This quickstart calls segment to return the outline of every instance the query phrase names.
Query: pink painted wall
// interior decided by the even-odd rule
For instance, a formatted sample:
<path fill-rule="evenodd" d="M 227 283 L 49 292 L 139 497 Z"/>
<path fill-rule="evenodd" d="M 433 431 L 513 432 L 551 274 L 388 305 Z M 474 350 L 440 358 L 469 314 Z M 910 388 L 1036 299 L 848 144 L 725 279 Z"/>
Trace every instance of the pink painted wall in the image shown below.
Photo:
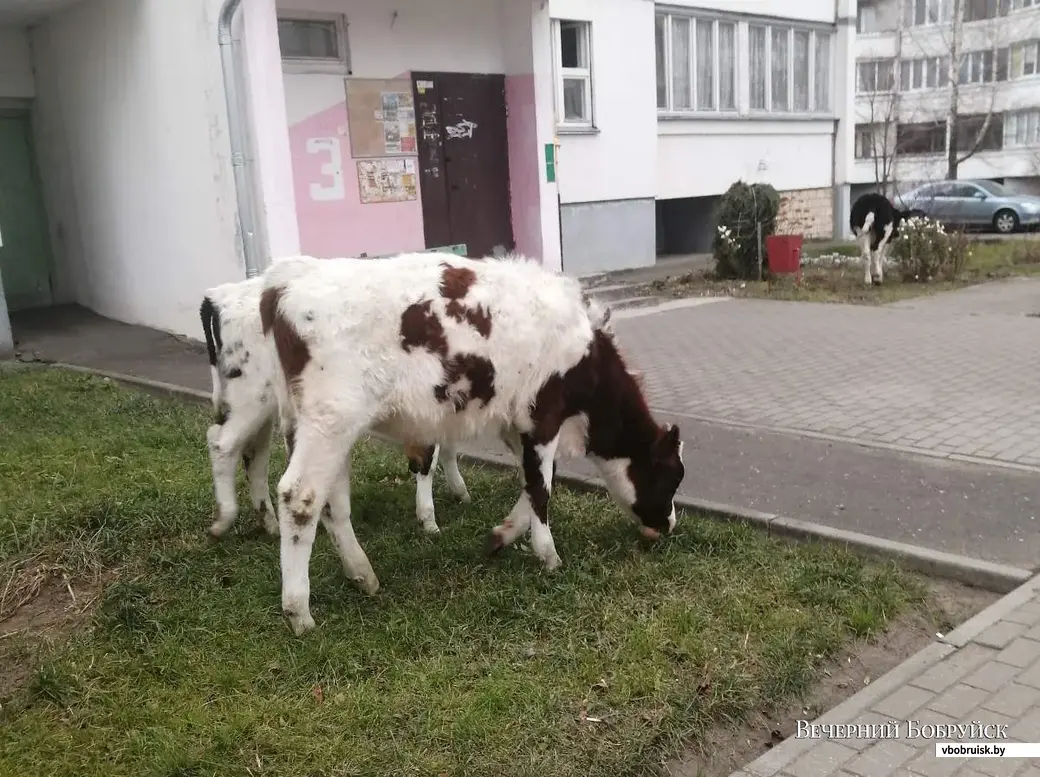
<path fill-rule="evenodd" d="M 348 257 L 361 254 L 378 255 L 420 250 L 425 246 L 420 192 L 415 201 L 361 204 L 356 163 L 351 156 L 345 97 L 340 102 L 295 122 L 291 116 L 289 129 L 296 207 L 302 253 L 323 258 Z M 335 186 L 335 173 L 323 170 L 323 166 L 334 167 L 330 152 L 323 150 L 315 154 L 308 150 L 307 143 L 310 138 L 337 138 L 341 161 L 342 197 L 322 200 L 312 196 L 312 185 Z M 343 95 L 343 80 L 335 77 L 332 85 Z M 322 76 L 312 77 L 312 84 L 321 84 Z"/>
<path fill-rule="evenodd" d="M 542 162 L 539 152 L 537 133 L 534 74 L 505 76 L 505 89 L 507 112 L 508 155 L 510 183 L 511 213 L 516 250 L 527 257 L 542 259 L 542 240 L 540 214 L 540 179 Z"/>

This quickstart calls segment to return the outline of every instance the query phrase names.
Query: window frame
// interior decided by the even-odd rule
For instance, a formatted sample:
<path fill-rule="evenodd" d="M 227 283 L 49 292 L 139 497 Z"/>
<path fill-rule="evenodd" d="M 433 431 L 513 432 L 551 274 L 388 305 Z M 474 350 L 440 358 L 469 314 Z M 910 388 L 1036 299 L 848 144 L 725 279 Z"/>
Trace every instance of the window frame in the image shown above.
<path fill-rule="evenodd" d="M 894 58 L 872 58 L 858 59 L 854 62 L 856 67 L 855 78 L 855 95 L 888 94 L 896 92 L 900 82 L 896 75 L 898 59 Z M 891 85 L 884 89 L 877 88 L 879 81 L 879 65 L 888 63 L 891 67 Z M 861 68 L 865 65 L 872 65 L 874 72 L 873 76 L 874 88 L 870 89 L 861 88 Z"/>
<path fill-rule="evenodd" d="M 592 20 L 572 18 L 552 18 L 552 26 L 555 120 L 557 129 L 563 132 L 587 132 L 596 130 L 593 75 L 594 69 Z M 587 58 L 587 67 L 565 68 L 562 63 L 562 46 L 561 29 L 562 23 L 580 25 Z M 587 116 L 580 120 L 568 120 L 565 115 L 564 102 L 564 82 L 571 79 L 579 79 L 585 82 L 584 105 Z"/>
<path fill-rule="evenodd" d="M 903 27 L 907 29 L 933 27 L 950 23 L 953 18 L 953 0 L 905 0 L 904 9 L 909 9 L 910 19 L 907 18 L 907 10 L 904 10 Z M 924 21 L 920 23 L 915 22 L 917 15 L 916 10 L 923 2 L 924 8 Z M 929 12 L 929 6 L 934 6 L 939 10 L 933 17 Z"/>
<path fill-rule="evenodd" d="M 1033 147 L 1040 147 L 1040 108 L 1033 108 L 1006 112 L 1004 116 L 1003 138 L 1003 149 L 1027 149 Z M 1019 123 L 1024 127 L 1023 131 L 1024 141 L 1019 143 L 1017 139 Z M 1031 138 L 1029 133 L 1031 117 L 1033 133 Z"/>
<path fill-rule="evenodd" d="M 740 116 L 740 75 L 741 69 L 739 21 L 725 16 L 715 16 L 702 13 L 688 13 L 669 10 L 658 10 L 655 14 L 655 47 L 656 43 L 656 23 L 659 18 L 664 18 L 664 32 L 665 54 L 664 58 L 665 106 L 657 105 L 658 116 L 692 117 L 709 115 Z M 690 88 L 690 108 L 675 108 L 673 46 L 673 22 L 677 17 L 689 23 L 688 40 L 689 59 L 687 66 Z M 697 25 L 703 22 L 710 23 L 713 54 L 711 62 L 712 78 L 712 108 L 698 108 L 699 96 L 697 85 L 697 60 L 698 56 Z M 733 74 L 732 81 L 733 107 L 722 107 L 722 62 L 720 42 L 721 38 L 720 25 L 730 25 L 733 30 L 733 47 L 732 56 Z"/>
<path fill-rule="evenodd" d="M 338 53 L 338 57 L 290 57 L 282 55 L 280 50 L 282 72 L 300 74 L 325 74 L 352 75 L 351 52 L 349 41 L 349 25 L 346 15 L 341 13 L 320 12 L 301 10 L 286 11 L 277 12 L 276 27 L 284 22 L 322 22 L 332 24 L 335 30 Z"/>
<path fill-rule="evenodd" d="M 822 108 L 818 107 L 817 82 L 818 68 L 817 64 L 818 36 L 823 35 L 829 39 L 828 52 L 831 62 L 827 63 L 828 73 L 833 72 L 834 42 L 834 30 L 785 21 L 761 20 L 747 20 L 748 59 L 749 113 L 758 116 L 771 115 L 797 117 L 821 117 L 832 115 L 833 93 L 832 79 L 828 79 L 827 104 Z M 808 110 L 795 110 L 794 105 L 794 86 L 795 32 L 809 32 L 809 49 Z M 777 30 L 783 30 L 787 41 L 786 74 L 787 85 L 786 106 L 780 110 L 773 105 L 773 69 L 772 56 L 774 35 Z M 765 107 L 754 107 L 750 102 L 751 82 L 756 76 L 751 67 L 751 28 L 765 29 L 765 47 L 763 53 Z"/>

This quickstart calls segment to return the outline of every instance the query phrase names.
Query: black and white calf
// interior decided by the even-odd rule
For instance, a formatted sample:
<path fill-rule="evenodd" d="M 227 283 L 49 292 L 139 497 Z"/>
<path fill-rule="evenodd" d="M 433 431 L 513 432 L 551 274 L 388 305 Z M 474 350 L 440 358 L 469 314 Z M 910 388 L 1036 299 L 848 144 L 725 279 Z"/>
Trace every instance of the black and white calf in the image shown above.
<path fill-rule="evenodd" d="M 859 197 L 852 206 L 850 216 L 850 226 L 859 243 L 864 264 L 864 282 L 868 285 L 875 283 L 879 285 L 883 282 L 883 268 L 890 242 L 898 236 L 899 225 L 908 215 L 895 208 L 887 198 L 877 193 L 868 193 Z"/>
<path fill-rule="evenodd" d="M 206 291 L 200 311 L 212 376 L 212 399 L 215 421 L 208 429 L 207 438 L 217 503 L 210 532 L 219 537 L 230 529 L 237 515 L 235 476 L 240 458 L 245 467 L 252 505 L 263 517 L 265 527 L 270 534 L 278 535 L 279 527 L 268 486 L 268 473 L 274 425 L 278 417 L 278 406 L 272 381 L 280 376 L 280 367 L 264 341 L 259 310 L 263 279 L 259 277 L 220 285 Z M 407 446 L 410 470 L 416 475 L 416 515 L 424 531 L 429 534 L 439 533 L 433 500 L 432 484 L 441 446 Z M 471 499 L 458 467 L 456 450 L 446 445 L 442 464 L 449 490 L 466 503 Z M 291 430 L 284 430 L 287 447 L 291 452 L 293 442 Z"/>

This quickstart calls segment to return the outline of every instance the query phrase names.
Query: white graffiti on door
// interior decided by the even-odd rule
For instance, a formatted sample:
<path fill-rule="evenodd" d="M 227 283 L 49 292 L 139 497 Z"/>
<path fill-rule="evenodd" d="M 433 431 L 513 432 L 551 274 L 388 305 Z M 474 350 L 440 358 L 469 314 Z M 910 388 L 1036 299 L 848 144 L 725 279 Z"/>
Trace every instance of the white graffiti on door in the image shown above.
<path fill-rule="evenodd" d="M 471 121 L 467 120 L 463 120 L 452 126 L 446 126 L 445 129 L 449 139 L 473 138 L 473 131 L 478 125 Z"/>
<path fill-rule="evenodd" d="M 307 138 L 306 145 L 307 152 L 313 154 L 327 152 L 329 159 L 321 167 L 322 174 L 331 178 L 331 183 L 314 182 L 310 184 L 309 191 L 312 200 L 321 201 L 341 200 L 345 198 L 345 188 L 343 180 L 342 159 L 340 140 L 336 137 Z"/>

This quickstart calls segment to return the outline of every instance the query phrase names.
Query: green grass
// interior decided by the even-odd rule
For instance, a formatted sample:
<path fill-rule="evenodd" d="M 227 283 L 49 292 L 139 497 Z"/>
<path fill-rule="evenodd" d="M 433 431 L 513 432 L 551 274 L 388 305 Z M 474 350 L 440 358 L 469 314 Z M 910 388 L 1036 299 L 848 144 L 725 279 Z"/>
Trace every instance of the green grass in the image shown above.
<path fill-rule="evenodd" d="M 203 409 L 153 397 L 83 375 L 35 369 L 0 371 L 0 557 L 9 589 L 37 568 L 63 570 L 74 590 L 104 570 L 108 580 L 87 627 L 52 642 L 18 632 L 0 640 L 0 666 L 29 659 L 30 675 L 0 708 L 0 774 L 7 775 L 434 775 L 618 775 L 648 772 L 685 743 L 701 741 L 713 728 L 797 695 L 811 684 L 821 659 L 854 639 L 879 632 L 895 614 L 927 606 L 924 586 L 891 565 L 868 563 L 840 549 L 782 542 L 745 527 L 684 516 L 674 537 L 650 546 L 605 498 L 558 488 L 553 501 L 554 534 L 565 565 L 555 574 L 542 573 L 529 554 L 513 548 L 491 562 L 479 556 L 482 538 L 518 497 L 517 482 L 507 474 L 471 467 L 463 469 L 475 501 L 461 506 L 438 485 L 436 495 L 441 537 L 422 537 L 414 517 L 414 487 L 402 454 L 367 442 L 356 449 L 353 491 L 355 528 L 384 586 L 377 597 L 366 597 L 346 581 L 322 531 L 311 562 L 312 606 L 319 627 L 302 639 L 293 638 L 281 616 L 277 543 L 259 533 L 259 520 L 244 513 L 232 533 L 217 543 L 205 537 L 212 506 Z M 272 471 L 275 482 L 283 462 L 278 452 Z"/>
<path fill-rule="evenodd" d="M 1040 275 L 1040 239 L 972 241 L 972 256 L 965 270 L 956 281 L 936 281 L 928 283 L 904 283 L 892 272 L 887 273 L 883 286 L 868 287 L 863 282 L 862 267 L 843 267 L 807 266 L 803 268 L 801 286 L 795 285 L 793 278 L 785 276 L 771 282 L 720 280 L 715 278 L 713 272 L 701 270 L 647 284 L 648 292 L 679 297 L 724 295 L 742 298 L 760 298 L 782 300 L 877 305 L 954 290 L 988 281 L 1017 276 Z M 853 243 L 818 243 L 806 245 L 803 253 L 808 258 L 834 254 L 851 257 L 859 255 L 859 247 Z"/>

